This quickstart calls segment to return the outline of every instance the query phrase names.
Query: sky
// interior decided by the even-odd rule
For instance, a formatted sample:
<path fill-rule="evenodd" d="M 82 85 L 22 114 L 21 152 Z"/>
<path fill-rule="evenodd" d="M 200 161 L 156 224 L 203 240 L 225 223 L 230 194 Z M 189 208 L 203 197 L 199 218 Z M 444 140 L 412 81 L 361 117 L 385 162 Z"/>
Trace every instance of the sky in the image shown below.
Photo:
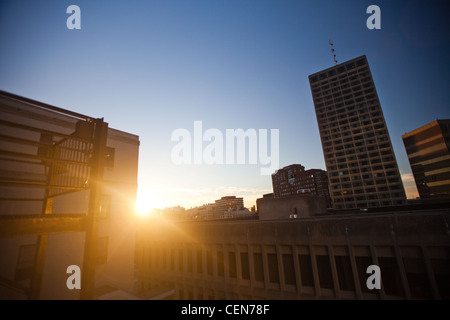
<path fill-rule="evenodd" d="M 277 154 L 279 168 L 296 163 L 302 164 L 307 169 L 326 169 L 308 79 L 309 75 L 334 65 L 328 40 L 333 43 L 338 62 L 343 62 L 365 54 L 368 59 L 408 198 L 415 198 L 417 194 L 401 135 L 437 119 L 450 118 L 450 27 L 450 1 L 384 1 L 216 0 L 157 0 L 140 1 L 134 0 L 8 1 L 0 0 L 0 89 L 29 98 L 98 118 L 103 117 L 110 127 L 137 135 L 140 141 L 138 183 L 138 196 L 144 206 L 158 208 L 181 206 L 188 208 L 210 202 L 228 195 L 243 197 L 245 206 L 250 207 L 264 194 L 272 192 L 271 175 L 261 174 L 261 168 L 268 167 L 259 153 L 255 164 L 246 159 L 243 164 L 220 163 L 208 164 L 204 156 L 199 163 L 177 163 L 173 153 L 187 138 L 172 139 L 176 132 L 190 133 L 191 149 L 182 144 L 185 151 L 206 150 L 211 143 L 194 137 L 196 133 L 195 124 L 201 123 L 202 132 L 221 134 L 225 160 L 227 130 L 254 130 L 258 142 L 268 148 L 268 157 L 274 143 L 278 140 L 278 152 L 271 157 L 273 166 Z M 381 29 L 367 29 L 366 22 L 371 15 L 365 12 L 373 4 L 379 6 Z M 73 11 L 66 12 L 71 4 L 80 8 L 80 29 L 69 29 L 66 21 L 72 22 Z M 277 129 L 278 134 L 264 143 L 264 131 L 269 137 Z"/>

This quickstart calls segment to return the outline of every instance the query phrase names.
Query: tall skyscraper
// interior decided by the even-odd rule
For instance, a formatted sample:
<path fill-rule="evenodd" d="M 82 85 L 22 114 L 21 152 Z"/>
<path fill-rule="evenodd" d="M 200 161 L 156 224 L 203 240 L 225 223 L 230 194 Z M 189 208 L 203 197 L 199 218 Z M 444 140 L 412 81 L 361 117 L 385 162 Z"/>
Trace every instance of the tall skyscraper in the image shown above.
<path fill-rule="evenodd" d="M 280 198 L 292 196 L 300 194 L 311 194 L 323 196 L 326 200 L 328 206 L 331 205 L 331 201 L 329 193 L 327 175 L 326 171 L 318 169 L 313 169 L 305 170 L 305 167 L 299 164 L 292 164 L 276 171 L 272 176 L 273 193 L 275 198 Z"/>
<path fill-rule="evenodd" d="M 316 73 L 309 76 L 309 80 L 329 179 L 332 202 L 335 209 L 362 208 L 395 205 L 400 205 L 406 203 L 406 198 L 401 178 L 383 114 L 366 56 L 364 55 Z"/>
<path fill-rule="evenodd" d="M 419 194 L 421 199 L 425 199 L 450 198 L 450 119 L 444 120 L 436 120 L 412 131 L 405 134 L 402 137 L 414 177 Z"/>

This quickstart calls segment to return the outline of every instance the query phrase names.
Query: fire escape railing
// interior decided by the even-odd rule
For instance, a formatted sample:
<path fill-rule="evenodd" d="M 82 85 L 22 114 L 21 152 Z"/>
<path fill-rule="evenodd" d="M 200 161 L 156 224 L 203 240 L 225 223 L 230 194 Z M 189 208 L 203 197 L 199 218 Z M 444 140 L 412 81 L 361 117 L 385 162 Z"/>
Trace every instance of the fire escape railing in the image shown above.
<path fill-rule="evenodd" d="M 100 218 L 102 186 L 108 125 L 102 118 L 96 119 L 67 110 L 2 91 L 0 91 L 0 97 L 4 102 L 0 104 L 0 110 L 8 105 L 31 107 L 40 112 L 44 112 L 68 119 L 74 124 L 73 129 L 59 130 L 43 127 L 41 122 L 21 116 L 6 120 L 0 118 L 0 162 L 4 164 L 0 168 L 0 186 L 4 192 L 0 193 L 0 203 L 6 203 L 12 207 L 25 203 L 42 203 L 41 211 L 36 213 L 18 212 L 0 213 L 0 238 L 5 238 L 37 235 L 36 250 L 29 288 L 0 276 L 0 286 L 5 286 L 26 295 L 30 299 L 39 299 L 42 285 L 43 271 L 45 266 L 48 234 L 85 231 L 84 257 L 81 278 L 80 299 L 92 299 L 94 294 L 96 254 L 98 231 L 98 222 Z M 76 192 L 88 192 L 87 213 L 67 213 L 61 214 L 53 210 L 54 199 Z"/>

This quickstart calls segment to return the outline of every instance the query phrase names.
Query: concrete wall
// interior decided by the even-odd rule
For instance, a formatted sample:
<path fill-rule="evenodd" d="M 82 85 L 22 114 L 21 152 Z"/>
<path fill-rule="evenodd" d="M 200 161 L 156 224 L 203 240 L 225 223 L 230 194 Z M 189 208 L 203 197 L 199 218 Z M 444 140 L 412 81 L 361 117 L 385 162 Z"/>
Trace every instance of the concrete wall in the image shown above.
<path fill-rule="evenodd" d="M 260 221 L 261 220 L 288 219 L 297 211 L 297 218 L 304 217 L 311 217 L 317 214 L 321 214 L 326 212 L 326 199 L 320 196 L 308 195 L 299 195 L 285 198 L 263 198 L 257 199 L 257 208 Z"/>

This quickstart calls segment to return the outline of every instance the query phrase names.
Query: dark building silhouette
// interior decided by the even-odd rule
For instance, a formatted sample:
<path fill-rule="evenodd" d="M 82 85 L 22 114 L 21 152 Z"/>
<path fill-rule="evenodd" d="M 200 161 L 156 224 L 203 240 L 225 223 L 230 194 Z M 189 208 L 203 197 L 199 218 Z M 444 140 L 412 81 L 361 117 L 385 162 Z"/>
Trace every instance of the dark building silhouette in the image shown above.
<path fill-rule="evenodd" d="M 402 137 L 419 194 L 421 199 L 429 199 L 450 198 L 450 119 L 444 120 L 436 120 L 412 131 L 405 134 Z"/>
<path fill-rule="evenodd" d="M 273 193 L 275 198 L 280 198 L 293 196 L 301 194 L 311 194 L 323 196 L 326 200 L 327 205 L 330 206 L 331 202 L 328 185 L 328 180 L 326 171 L 318 169 L 313 169 L 305 170 L 305 167 L 299 164 L 292 164 L 276 171 L 272 176 Z"/>
<path fill-rule="evenodd" d="M 328 176 L 332 201 L 335 209 L 376 207 L 381 206 L 400 205 L 406 203 L 406 198 L 401 178 L 378 96 L 366 56 L 361 56 L 354 59 L 310 75 L 309 80 L 317 118 Z"/>

